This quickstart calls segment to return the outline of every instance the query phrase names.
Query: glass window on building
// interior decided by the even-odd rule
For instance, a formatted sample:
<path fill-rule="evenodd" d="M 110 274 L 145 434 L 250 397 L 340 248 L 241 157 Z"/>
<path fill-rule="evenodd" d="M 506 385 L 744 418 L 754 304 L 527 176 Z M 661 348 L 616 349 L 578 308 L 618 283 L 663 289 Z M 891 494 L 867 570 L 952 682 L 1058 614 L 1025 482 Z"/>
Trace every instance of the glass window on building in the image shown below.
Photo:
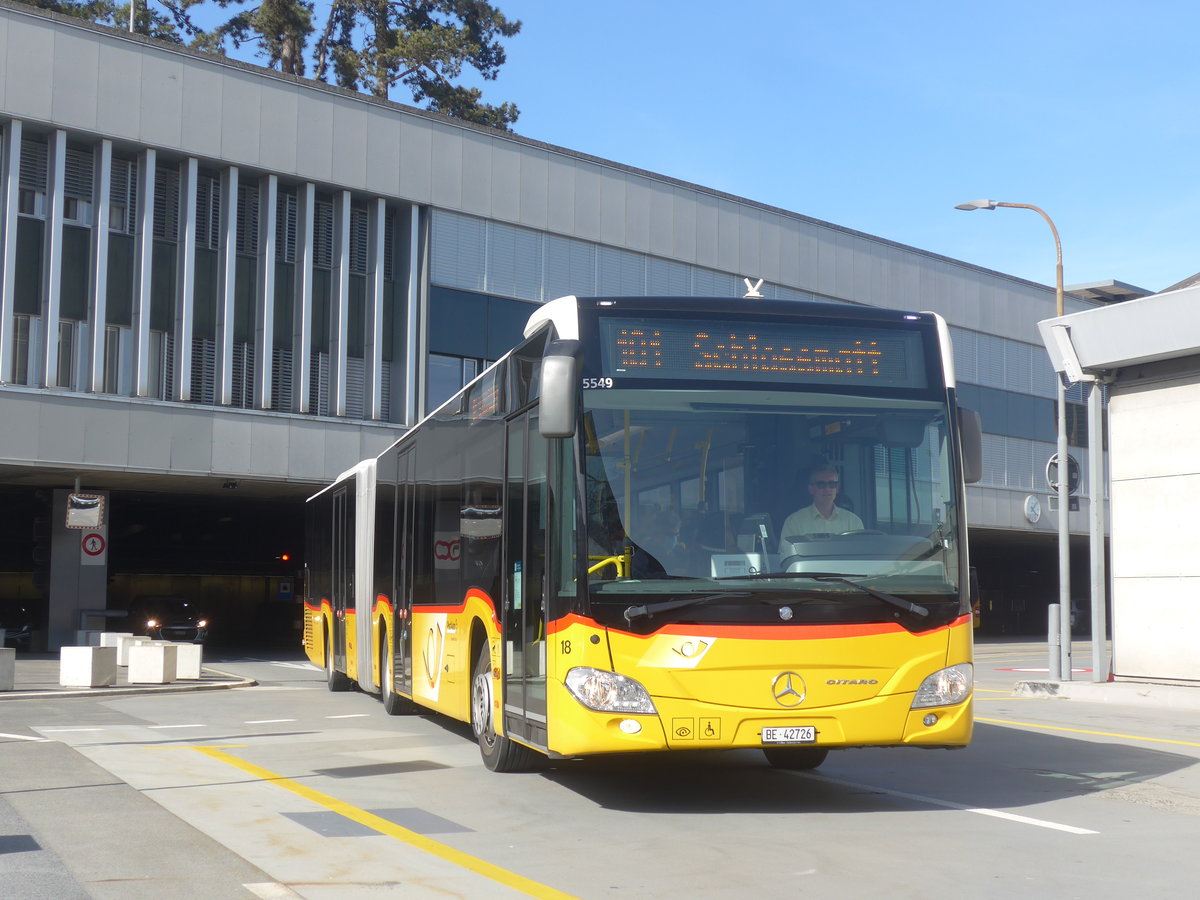
<path fill-rule="evenodd" d="M 430 353 L 428 357 L 426 401 L 426 411 L 435 410 L 476 377 L 485 365 L 485 361 L 442 354 Z"/>

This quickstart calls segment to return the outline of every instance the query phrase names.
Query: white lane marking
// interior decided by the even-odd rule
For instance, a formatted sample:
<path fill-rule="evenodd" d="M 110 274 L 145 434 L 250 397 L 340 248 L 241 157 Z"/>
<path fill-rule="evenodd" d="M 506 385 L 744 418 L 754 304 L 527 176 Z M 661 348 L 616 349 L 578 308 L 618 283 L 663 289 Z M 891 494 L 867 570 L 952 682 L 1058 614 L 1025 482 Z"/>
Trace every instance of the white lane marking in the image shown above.
<path fill-rule="evenodd" d="M 298 720 L 291 718 L 280 718 L 278 719 L 254 720 L 248 720 L 243 723 L 248 725 L 253 724 L 268 724 L 294 722 Z"/>
<path fill-rule="evenodd" d="M 202 723 L 198 723 L 196 724 L 182 724 L 160 725 L 152 725 L 147 727 L 151 729 L 176 729 L 193 728 L 206 727 L 206 725 Z"/>
<path fill-rule="evenodd" d="M 278 667 L 293 669 L 307 670 L 324 671 L 320 668 L 311 663 L 302 663 L 272 662 L 271 665 Z"/>
<path fill-rule="evenodd" d="M 47 728 L 39 729 L 44 733 L 64 733 L 87 732 L 99 732 L 106 729 L 98 727 L 80 727 L 78 728 Z"/>
<path fill-rule="evenodd" d="M 242 885 L 261 900 L 292 900 L 301 896 L 285 885 L 278 883 L 250 883 Z"/>
<path fill-rule="evenodd" d="M 49 742 L 48 738 L 33 736 L 22 735 L 6 733 L 0 733 L 0 738 L 6 739 L 19 740 L 34 742 Z"/>
<path fill-rule="evenodd" d="M 334 715 L 324 717 L 330 719 L 345 719 L 363 717 L 368 717 L 368 714 L 343 714 L 341 715 Z"/>
<path fill-rule="evenodd" d="M 823 774 L 810 772 L 809 777 L 835 784 L 882 793 L 901 798 L 941 807 L 959 810 L 1033 826 L 1080 835 L 1099 834 L 1096 831 L 992 809 L 976 807 L 926 796 L 893 790 L 831 777 Z"/>

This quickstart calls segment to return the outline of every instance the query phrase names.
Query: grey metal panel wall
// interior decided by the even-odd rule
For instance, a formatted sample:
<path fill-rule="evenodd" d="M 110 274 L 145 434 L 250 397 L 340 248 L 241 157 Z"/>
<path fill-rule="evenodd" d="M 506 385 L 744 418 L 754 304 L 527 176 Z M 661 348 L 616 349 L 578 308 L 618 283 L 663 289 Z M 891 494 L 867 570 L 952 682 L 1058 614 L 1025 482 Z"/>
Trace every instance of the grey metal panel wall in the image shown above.
<path fill-rule="evenodd" d="M 0 429 L 0 456 L 7 464 L 59 468 L 238 478 L 261 478 L 319 484 L 330 481 L 356 461 L 381 452 L 401 434 L 403 429 L 364 423 L 309 419 L 292 415 L 201 407 L 185 407 L 161 402 L 8 388 L 0 390 L 0 405 L 7 428 Z"/>

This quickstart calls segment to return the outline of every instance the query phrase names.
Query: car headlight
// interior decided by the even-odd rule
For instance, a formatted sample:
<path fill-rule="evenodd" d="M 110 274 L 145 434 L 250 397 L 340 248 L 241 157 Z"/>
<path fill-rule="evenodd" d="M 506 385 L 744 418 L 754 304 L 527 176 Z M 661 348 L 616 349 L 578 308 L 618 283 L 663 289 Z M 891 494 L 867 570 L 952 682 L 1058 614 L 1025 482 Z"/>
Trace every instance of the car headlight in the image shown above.
<path fill-rule="evenodd" d="M 568 672 L 565 681 L 566 687 L 581 704 L 590 709 L 601 712 L 656 714 L 656 709 L 646 689 L 637 681 L 617 673 L 586 667 L 575 667 Z"/>
<path fill-rule="evenodd" d="M 912 703 L 912 709 L 951 705 L 959 703 L 970 695 L 973 683 L 973 666 L 969 663 L 962 663 L 937 671 L 926 678 L 917 690 Z"/>
<path fill-rule="evenodd" d="M 146 628 L 154 628 L 158 626 L 157 620 L 153 619 L 149 619 L 146 623 Z"/>
<path fill-rule="evenodd" d="M 203 629 L 207 627 L 207 620 L 201 618 L 196 624 L 196 628 Z"/>

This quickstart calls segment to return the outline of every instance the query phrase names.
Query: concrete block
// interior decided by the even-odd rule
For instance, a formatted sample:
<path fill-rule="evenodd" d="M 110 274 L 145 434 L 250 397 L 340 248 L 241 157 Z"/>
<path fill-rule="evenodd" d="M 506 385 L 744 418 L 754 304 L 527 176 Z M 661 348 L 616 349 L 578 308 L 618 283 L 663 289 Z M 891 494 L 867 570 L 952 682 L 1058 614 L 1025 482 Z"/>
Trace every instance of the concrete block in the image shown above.
<path fill-rule="evenodd" d="M 143 643 L 149 643 L 150 639 L 144 636 L 124 635 L 120 635 L 117 639 L 116 650 L 117 648 L 117 664 L 124 667 L 129 665 L 129 661 L 128 657 L 129 651 L 135 645 Z"/>
<path fill-rule="evenodd" d="M 166 642 L 142 641 L 129 646 L 128 657 L 128 680 L 130 684 L 167 684 L 176 681 L 177 659 L 177 646 Z"/>
<path fill-rule="evenodd" d="M 0 691 L 9 691 L 13 690 L 15 681 L 15 649 L 0 647 Z"/>
<path fill-rule="evenodd" d="M 132 633 L 126 632 L 106 632 L 101 632 L 99 646 L 110 647 L 118 647 L 118 642 L 120 637 L 133 637 Z"/>
<path fill-rule="evenodd" d="M 95 630 L 78 630 L 76 633 L 75 645 L 80 646 L 101 646 L 100 639 L 102 632 Z"/>
<path fill-rule="evenodd" d="M 100 687 L 115 685 L 117 674 L 117 648 L 85 646 L 74 647 L 66 646 L 60 649 L 60 685 L 79 687 Z"/>
<path fill-rule="evenodd" d="M 172 645 L 176 648 L 177 656 L 176 678 L 180 680 L 199 680 L 201 676 L 203 645 L 190 643 L 177 643 Z"/>

